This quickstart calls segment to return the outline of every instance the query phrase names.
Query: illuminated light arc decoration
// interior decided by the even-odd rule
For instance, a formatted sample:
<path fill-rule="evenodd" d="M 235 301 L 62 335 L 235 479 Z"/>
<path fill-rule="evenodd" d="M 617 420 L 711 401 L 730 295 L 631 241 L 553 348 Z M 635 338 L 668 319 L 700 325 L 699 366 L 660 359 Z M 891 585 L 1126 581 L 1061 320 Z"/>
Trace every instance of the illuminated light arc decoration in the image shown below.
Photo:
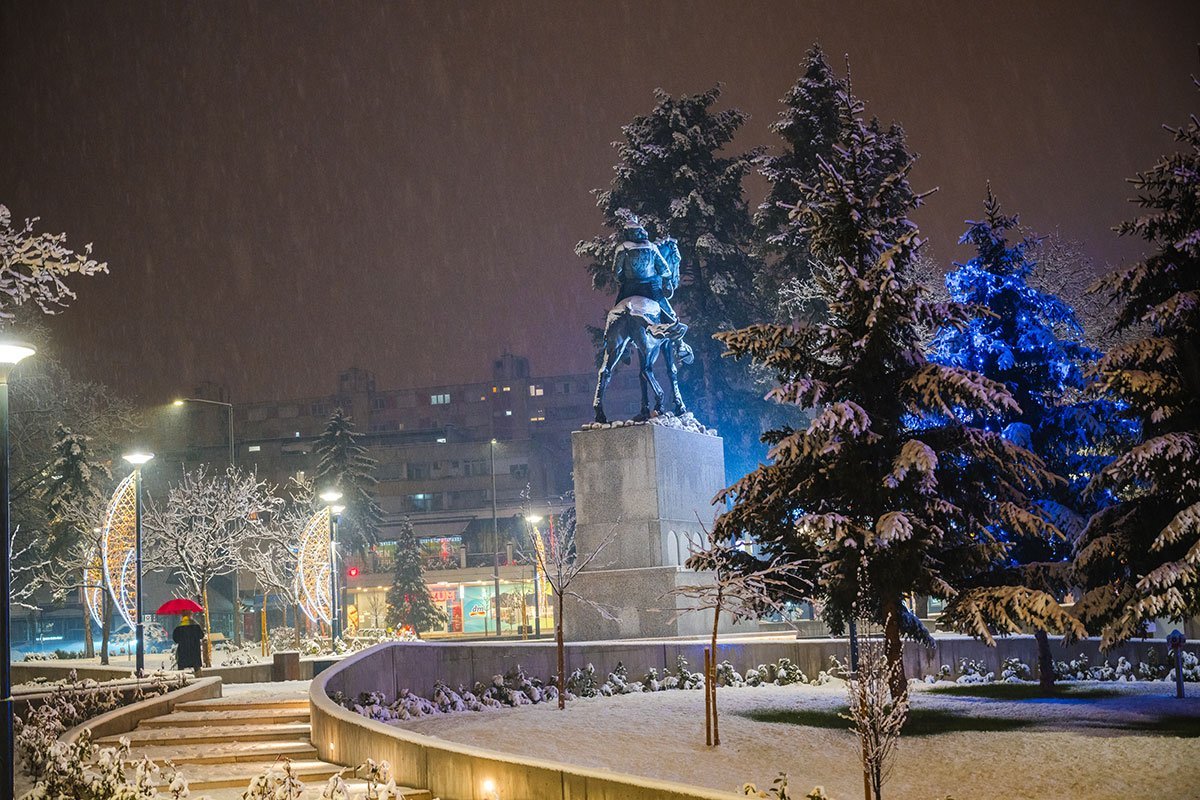
<path fill-rule="evenodd" d="M 131 631 L 135 626 L 136 602 L 136 499 L 135 472 L 123 479 L 117 487 L 106 509 L 102 531 L 100 552 L 104 577 L 117 610 Z"/>
<path fill-rule="evenodd" d="M 316 512 L 306 524 L 301 535 L 296 574 L 301 608 L 307 617 L 314 622 L 331 623 L 332 596 L 330 567 L 331 531 L 330 509 L 326 507 Z"/>

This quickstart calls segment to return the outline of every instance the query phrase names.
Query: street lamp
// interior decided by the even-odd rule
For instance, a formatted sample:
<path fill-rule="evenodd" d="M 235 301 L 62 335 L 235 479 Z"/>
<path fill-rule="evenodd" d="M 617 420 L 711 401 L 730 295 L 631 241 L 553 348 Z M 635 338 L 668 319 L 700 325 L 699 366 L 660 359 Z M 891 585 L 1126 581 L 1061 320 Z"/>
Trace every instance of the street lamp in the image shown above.
<path fill-rule="evenodd" d="M 135 624 L 136 648 L 135 673 L 139 678 L 144 676 L 145 657 L 143 609 L 142 572 L 142 498 L 141 467 L 153 458 L 153 453 L 135 451 L 124 455 L 122 459 L 134 466 L 135 524 Z"/>
<path fill-rule="evenodd" d="M 496 634 L 499 638 L 501 634 L 500 601 L 500 584 L 498 568 L 498 528 L 496 482 L 495 451 L 497 440 L 492 438 L 489 445 L 490 453 L 493 534 L 493 571 L 495 618 Z"/>
<path fill-rule="evenodd" d="M 539 565 L 542 561 L 542 557 L 535 556 L 533 567 L 534 607 L 534 617 L 535 637 L 540 636 L 540 576 Z M 528 514 L 524 517 L 531 530 L 531 536 L 536 554 L 542 546 L 540 539 L 540 533 L 537 528 L 537 524 L 541 522 L 543 518 L 539 515 L 533 514 Z"/>
<path fill-rule="evenodd" d="M 320 498 L 329 508 L 330 561 L 331 643 L 331 649 L 336 647 L 336 641 L 341 635 L 341 605 L 339 601 L 338 572 L 336 553 L 337 549 L 337 517 L 345 508 L 341 505 L 335 505 L 343 496 L 341 492 L 335 489 L 329 489 L 320 493 Z"/>
<path fill-rule="evenodd" d="M 0 754 L 0 789 L 15 796 L 15 764 L 11 659 L 11 610 L 10 577 L 11 568 L 9 494 L 8 377 L 13 367 L 23 359 L 35 354 L 35 348 L 25 343 L 10 341 L 0 341 L 0 452 L 0 531 L 3 535 L 0 560 L 0 645 L 4 649 L 0 662 L 0 701 L 3 705 L 2 717 L 4 752 Z"/>

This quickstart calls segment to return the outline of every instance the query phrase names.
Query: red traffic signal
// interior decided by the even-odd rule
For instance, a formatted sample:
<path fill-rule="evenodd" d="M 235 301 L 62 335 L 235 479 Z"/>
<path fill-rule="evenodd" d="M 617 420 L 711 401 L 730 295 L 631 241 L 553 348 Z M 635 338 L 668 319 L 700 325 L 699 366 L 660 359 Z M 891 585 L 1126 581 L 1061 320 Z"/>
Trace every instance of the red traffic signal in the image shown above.
<path fill-rule="evenodd" d="M 359 574 L 359 569 L 356 567 L 350 567 L 347 571 L 347 576 L 350 578 L 356 578 Z"/>

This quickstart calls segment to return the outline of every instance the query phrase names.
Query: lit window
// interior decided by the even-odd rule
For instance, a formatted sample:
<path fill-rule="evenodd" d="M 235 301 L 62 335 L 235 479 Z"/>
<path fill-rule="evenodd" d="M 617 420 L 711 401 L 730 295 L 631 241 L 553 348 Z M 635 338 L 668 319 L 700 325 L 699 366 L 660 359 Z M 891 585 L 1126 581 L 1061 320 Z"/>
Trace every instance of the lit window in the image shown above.
<path fill-rule="evenodd" d="M 544 422 L 545 420 L 544 412 L 540 411 L 534 415 L 530 417 L 530 422 Z"/>
<path fill-rule="evenodd" d="M 444 437 L 438 437 L 436 440 L 437 443 L 446 443 L 447 439 Z"/>
<path fill-rule="evenodd" d="M 248 448 L 248 452 L 258 452 L 262 449 L 260 445 L 249 445 Z"/>
<path fill-rule="evenodd" d="M 532 385 L 532 383 L 529 387 L 529 394 L 531 397 L 544 396 L 544 390 L 542 386 L 538 385 Z"/>
<path fill-rule="evenodd" d="M 507 417 L 511 417 L 512 415 L 512 410 L 510 409 L 505 411 L 505 416 Z"/>
<path fill-rule="evenodd" d="M 300 431 L 295 431 L 294 434 L 294 438 L 300 438 L 301 434 Z"/>
<path fill-rule="evenodd" d="M 509 386 L 503 386 L 502 389 L 503 392 L 510 392 L 511 387 Z"/>
<path fill-rule="evenodd" d="M 446 392 L 441 394 L 434 394 L 430 396 L 430 405 L 444 405 L 450 403 L 450 395 Z"/>

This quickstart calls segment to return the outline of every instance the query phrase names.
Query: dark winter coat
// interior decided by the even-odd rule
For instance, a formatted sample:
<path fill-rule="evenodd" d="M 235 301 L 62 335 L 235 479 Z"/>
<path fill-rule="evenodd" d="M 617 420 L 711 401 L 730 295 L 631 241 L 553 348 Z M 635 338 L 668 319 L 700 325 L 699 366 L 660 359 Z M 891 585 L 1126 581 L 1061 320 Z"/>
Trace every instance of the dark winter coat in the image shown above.
<path fill-rule="evenodd" d="M 201 665 L 201 643 L 204 636 L 202 626 L 195 624 L 181 624 L 173 630 L 173 640 L 177 645 L 177 664 L 180 669 L 199 669 Z"/>

